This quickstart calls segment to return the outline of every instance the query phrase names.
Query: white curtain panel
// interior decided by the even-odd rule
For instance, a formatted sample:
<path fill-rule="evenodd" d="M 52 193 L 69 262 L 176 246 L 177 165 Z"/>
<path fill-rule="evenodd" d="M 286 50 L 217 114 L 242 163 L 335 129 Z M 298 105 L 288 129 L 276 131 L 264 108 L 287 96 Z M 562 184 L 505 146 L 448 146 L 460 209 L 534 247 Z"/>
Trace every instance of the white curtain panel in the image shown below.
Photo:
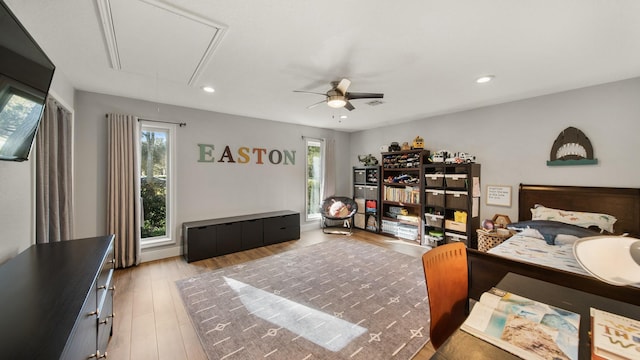
<path fill-rule="evenodd" d="M 107 210 L 107 229 L 109 233 L 115 234 L 115 247 L 116 268 L 123 268 L 140 264 L 140 210 L 139 192 L 140 187 L 139 178 L 139 156 L 138 146 L 140 134 L 138 118 L 130 115 L 112 114 L 107 114 L 108 130 L 108 148 L 107 195 L 108 199 Z"/>
<path fill-rule="evenodd" d="M 36 138 L 35 151 L 36 175 L 36 243 L 46 243 L 72 239 L 73 219 L 72 176 L 71 156 L 72 114 L 58 103 L 54 98 L 48 97 Z"/>

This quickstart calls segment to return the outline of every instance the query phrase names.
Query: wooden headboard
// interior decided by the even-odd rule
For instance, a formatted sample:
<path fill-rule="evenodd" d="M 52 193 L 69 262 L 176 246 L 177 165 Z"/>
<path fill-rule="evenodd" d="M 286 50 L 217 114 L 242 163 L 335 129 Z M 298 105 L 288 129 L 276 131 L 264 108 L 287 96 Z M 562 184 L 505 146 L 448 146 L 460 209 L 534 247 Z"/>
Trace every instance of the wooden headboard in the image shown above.
<path fill-rule="evenodd" d="M 519 192 L 519 221 L 530 220 L 532 215 L 530 210 L 534 205 L 539 204 L 553 208 L 576 211 L 600 213 L 612 215 L 618 219 L 614 225 L 615 234 L 629 233 L 636 236 L 640 236 L 640 189 L 634 188 L 591 187 L 569 186 L 537 185 L 529 185 L 521 184 Z"/>
<path fill-rule="evenodd" d="M 618 219 L 614 226 L 616 234 L 627 232 L 636 237 L 640 237 L 640 189 L 630 188 L 588 187 L 564 186 L 530 185 L 521 184 L 519 194 L 519 220 L 523 221 L 532 219 L 530 209 L 536 204 L 559 209 L 610 214 Z M 608 284 L 589 276 L 511 259 L 504 257 L 471 249 L 467 249 L 469 269 L 469 297 L 478 300 L 482 294 L 500 281 L 507 273 L 511 272 L 629 303 L 640 306 L 640 288 L 628 286 L 621 287 Z"/>

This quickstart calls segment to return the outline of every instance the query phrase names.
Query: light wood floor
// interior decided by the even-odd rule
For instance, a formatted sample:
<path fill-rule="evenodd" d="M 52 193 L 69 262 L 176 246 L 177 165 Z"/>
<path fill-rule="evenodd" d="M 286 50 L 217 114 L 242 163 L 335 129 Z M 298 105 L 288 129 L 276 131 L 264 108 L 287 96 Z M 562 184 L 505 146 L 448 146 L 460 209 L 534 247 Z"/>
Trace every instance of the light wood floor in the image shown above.
<path fill-rule="evenodd" d="M 113 335 L 107 348 L 108 358 L 122 360 L 166 359 L 171 360 L 203 360 L 207 359 L 181 300 L 174 281 L 200 273 L 268 256 L 292 249 L 330 240 L 340 235 L 323 234 L 320 229 L 301 233 L 301 239 L 191 263 L 187 263 L 181 256 L 145 263 L 133 268 L 117 270 L 115 274 L 115 290 L 114 307 L 115 313 Z M 363 241 L 386 247 L 419 258 L 425 250 L 421 247 L 368 232 L 356 230 L 350 238 L 356 241 Z M 419 360 L 429 359 L 434 352 L 430 341 L 414 359 Z"/>

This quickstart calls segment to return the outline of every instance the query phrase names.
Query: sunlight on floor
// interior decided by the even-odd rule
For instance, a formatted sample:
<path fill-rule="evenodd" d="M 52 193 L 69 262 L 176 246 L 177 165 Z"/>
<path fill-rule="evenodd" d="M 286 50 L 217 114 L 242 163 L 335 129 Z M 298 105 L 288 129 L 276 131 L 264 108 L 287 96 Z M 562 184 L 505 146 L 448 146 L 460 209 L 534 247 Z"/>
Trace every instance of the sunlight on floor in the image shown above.
<path fill-rule="evenodd" d="M 339 313 L 334 316 L 270 293 L 247 284 L 224 276 L 224 278 L 228 285 L 238 294 L 240 299 L 250 313 L 279 327 L 269 331 L 275 333 L 282 328 L 286 329 L 328 350 L 335 352 L 339 351 L 347 345 L 354 339 L 365 333 L 367 329 L 339 318 Z"/>

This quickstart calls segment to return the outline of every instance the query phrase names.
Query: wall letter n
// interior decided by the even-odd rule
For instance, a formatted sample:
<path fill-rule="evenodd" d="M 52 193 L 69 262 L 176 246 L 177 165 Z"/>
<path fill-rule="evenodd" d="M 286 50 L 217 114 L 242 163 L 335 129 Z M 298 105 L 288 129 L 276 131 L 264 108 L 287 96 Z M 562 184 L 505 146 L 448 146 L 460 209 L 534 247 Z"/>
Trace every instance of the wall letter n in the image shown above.
<path fill-rule="evenodd" d="M 208 144 L 198 144 L 199 150 L 199 157 L 198 162 L 213 162 L 215 161 L 213 157 L 213 155 L 214 145 Z"/>

